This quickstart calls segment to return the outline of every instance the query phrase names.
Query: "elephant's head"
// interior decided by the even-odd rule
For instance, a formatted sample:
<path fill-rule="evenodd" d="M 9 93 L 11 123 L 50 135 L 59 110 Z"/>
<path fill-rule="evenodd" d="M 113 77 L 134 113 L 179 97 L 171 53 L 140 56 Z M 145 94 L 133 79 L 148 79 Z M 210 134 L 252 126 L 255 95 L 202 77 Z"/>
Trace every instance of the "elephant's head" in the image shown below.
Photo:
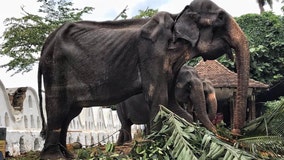
<path fill-rule="evenodd" d="M 246 104 L 248 83 L 249 73 L 249 65 L 250 59 L 247 40 L 243 32 L 233 18 L 225 11 L 209 0 L 194 0 L 190 5 L 186 6 L 184 10 L 178 15 L 175 22 L 174 31 L 174 40 L 183 39 L 189 41 L 194 50 L 193 57 L 200 56 L 205 60 L 210 59 L 215 59 L 219 57 L 224 54 L 228 54 L 231 55 L 231 49 L 235 49 L 236 59 L 236 63 L 238 75 L 238 84 L 236 100 L 236 107 L 234 110 L 233 118 L 234 116 L 233 124 L 233 128 L 232 132 L 237 134 L 240 133 L 240 128 L 244 125 L 245 121 Z"/>

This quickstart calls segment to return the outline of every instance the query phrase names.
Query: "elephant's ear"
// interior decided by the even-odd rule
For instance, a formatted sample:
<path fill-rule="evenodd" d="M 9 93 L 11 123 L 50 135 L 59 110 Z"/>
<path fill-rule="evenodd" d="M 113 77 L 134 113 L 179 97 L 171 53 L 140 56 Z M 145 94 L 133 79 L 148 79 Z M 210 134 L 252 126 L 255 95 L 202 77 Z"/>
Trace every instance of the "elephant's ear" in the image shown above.
<path fill-rule="evenodd" d="M 199 17 L 199 15 L 195 12 L 190 11 L 190 8 L 187 6 L 178 16 L 175 23 L 174 30 L 174 41 L 179 38 L 184 39 L 188 41 L 192 44 L 193 48 L 195 46 L 198 40 L 199 36 L 199 29 L 196 22 L 198 21 Z"/>
<path fill-rule="evenodd" d="M 159 12 L 149 20 L 146 24 L 142 26 L 141 35 L 144 38 L 152 40 L 150 41 L 156 42 L 157 40 L 160 35 L 172 37 L 172 28 L 174 24 L 174 20 L 170 14 L 166 12 Z"/>

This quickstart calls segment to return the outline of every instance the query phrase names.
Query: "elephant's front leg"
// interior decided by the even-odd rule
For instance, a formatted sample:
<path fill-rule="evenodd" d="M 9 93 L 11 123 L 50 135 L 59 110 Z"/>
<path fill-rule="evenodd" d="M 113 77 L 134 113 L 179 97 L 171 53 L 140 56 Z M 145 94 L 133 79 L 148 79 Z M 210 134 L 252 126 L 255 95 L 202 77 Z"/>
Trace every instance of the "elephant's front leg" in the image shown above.
<path fill-rule="evenodd" d="M 166 87 L 165 87 L 166 85 L 161 82 L 159 85 L 155 85 L 158 87 L 156 89 L 154 86 L 150 85 L 149 91 L 153 93 L 149 96 L 148 100 L 150 108 L 150 130 L 161 130 L 159 129 L 163 126 L 161 124 L 155 125 L 153 125 L 153 121 L 155 117 L 159 111 L 160 107 L 160 105 L 162 105 L 166 107 L 168 107 L 168 99 Z M 146 96 L 149 95 L 148 93 Z"/>
<path fill-rule="evenodd" d="M 144 61 L 143 65 L 141 65 L 141 77 L 147 77 L 147 79 L 142 79 L 143 94 L 144 94 L 146 100 L 150 107 L 150 130 L 158 130 L 162 127 L 158 125 L 153 126 L 153 121 L 155 117 L 159 110 L 159 105 L 162 105 L 166 107 L 168 106 L 168 89 L 167 80 L 168 80 L 166 68 L 163 67 L 165 63 L 166 63 L 164 59 L 153 58 L 150 60 Z"/>

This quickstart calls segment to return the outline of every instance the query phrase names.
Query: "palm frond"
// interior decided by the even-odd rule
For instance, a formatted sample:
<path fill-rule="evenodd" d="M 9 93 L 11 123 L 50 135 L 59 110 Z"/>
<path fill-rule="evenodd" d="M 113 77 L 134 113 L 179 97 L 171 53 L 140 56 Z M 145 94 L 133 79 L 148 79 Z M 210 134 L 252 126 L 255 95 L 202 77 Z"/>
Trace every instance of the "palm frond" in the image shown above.
<path fill-rule="evenodd" d="M 256 154 L 265 153 L 263 157 L 279 157 L 284 158 L 284 132 L 283 128 L 284 124 L 284 100 L 280 103 L 260 117 L 252 121 L 245 125 L 243 129 L 245 136 L 237 141 L 242 146 L 249 149 L 252 153 Z"/>
<path fill-rule="evenodd" d="M 261 153 L 267 153 L 267 155 L 263 155 L 262 158 L 269 158 L 273 157 L 284 158 L 283 154 L 284 152 L 284 138 L 279 136 L 259 136 L 255 137 L 251 137 L 240 139 L 237 141 L 244 147 L 249 148 L 250 152 L 254 153 L 255 154 L 261 155 Z"/>
<path fill-rule="evenodd" d="M 275 107 L 275 108 L 254 120 L 250 122 L 243 127 L 243 130 L 245 134 L 245 137 L 254 136 L 280 136 L 284 137 L 284 131 L 282 127 L 283 127 L 284 123 L 284 100 L 280 105 Z"/>
<path fill-rule="evenodd" d="M 162 124 L 162 129 L 154 132 L 146 138 L 156 141 L 164 142 L 160 144 L 163 149 L 168 155 L 171 159 L 216 159 L 224 157 L 227 159 L 242 159 L 246 160 L 255 159 L 255 156 L 230 144 L 223 142 L 219 139 L 211 132 L 205 128 L 197 125 L 189 123 L 184 119 L 179 117 L 165 107 L 161 106 L 159 112 L 155 118 L 153 125 Z"/>
<path fill-rule="evenodd" d="M 196 148 L 193 144 L 194 144 L 197 138 L 194 134 L 195 129 L 193 125 L 187 126 L 187 123 L 184 123 L 180 117 L 176 117 L 174 113 L 163 107 L 161 107 L 160 111 L 155 118 L 155 123 L 162 123 L 163 125 L 162 129 L 157 133 L 155 132 L 151 134 L 148 138 L 151 139 L 156 139 L 159 137 L 167 137 L 166 141 L 163 145 L 163 149 L 164 149 L 168 150 L 173 157 L 177 159 L 183 159 L 188 158 L 197 160 L 197 156 L 194 154 L 198 154 L 198 150 Z M 177 119 L 177 118 L 181 120 L 177 120 Z"/>
<path fill-rule="evenodd" d="M 272 10 L 273 6 L 273 1 L 271 0 L 257 0 L 257 3 L 262 6 L 263 6 L 267 3 L 270 7 Z"/>

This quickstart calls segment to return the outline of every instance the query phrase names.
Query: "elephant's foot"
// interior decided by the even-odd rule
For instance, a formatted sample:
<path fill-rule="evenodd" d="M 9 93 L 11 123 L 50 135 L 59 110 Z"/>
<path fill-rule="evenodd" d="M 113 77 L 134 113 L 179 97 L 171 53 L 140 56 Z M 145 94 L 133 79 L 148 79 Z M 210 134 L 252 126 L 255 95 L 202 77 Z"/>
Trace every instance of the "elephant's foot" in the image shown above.
<path fill-rule="evenodd" d="M 121 129 L 120 132 L 118 139 L 116 143 L 119 147 L 120 146 L 124 144 L 126 142 L 128 142 L 132 140 L 131 133 L 128 131 L 124 129 Z"/>
<path fill-rule="evenodd" d="M 123 145 L 124 141 L 124 139 L 123 141 L 124 135 L 122 129 L 121 129 L 117 140 L 116 145 L 120 146 Z"/>
<path fill-rule="evenodd" d="M 60 145 L 58 144 L 54 144 L 56 145 L 50 145 L 46 147 L 43 147 L 45 148 L 41 151 L 40 155 L 40 159 L 43 160 L 51 160 L 55 159 L 53 160 L 60 159 L 66 159 L 66 158 L 62 152 L 60 148 Z"/>
<path fill-rule="evenodd" d="M 69 151 L 68 152 L 67 148 L 62 145 L 60 145 L 61 152 L 62 152 L 66 159 L 75 159 L 75 155 Z"/>
<path fill-rule="evenodd" d="M 60 144 L 56 144 L 54 145 L 50 145 L 46 147 L 41 151 L 40 155 L 40 159 L 42 160 L 46 160 L 61 159 L 67 160 L 68 159 L 74 159 L 75 157 L 71 152 L 66 149 L 67 148 Z"/>
<path fill-rule="evenodd" d="M 116 143 L 117 146 L 119 146 L 123 145 L 124 141 L 123 142 L 123 137 L 120 135 L 122 134 L 120 134 Z"/>

